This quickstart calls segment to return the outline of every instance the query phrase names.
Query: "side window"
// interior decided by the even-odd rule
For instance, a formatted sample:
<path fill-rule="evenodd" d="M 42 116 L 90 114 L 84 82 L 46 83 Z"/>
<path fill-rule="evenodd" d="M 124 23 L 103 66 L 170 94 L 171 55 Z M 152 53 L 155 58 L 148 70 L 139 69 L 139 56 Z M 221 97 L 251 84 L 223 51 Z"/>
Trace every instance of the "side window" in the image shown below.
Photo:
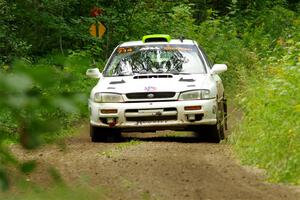
<path fill-rule="evenodd" d="M 212 63 L 205 53 L 202 55 L 204 55 L 206 62 L 207 62 L 209 67 L 212 68 L 213 64 Z"/>
<path fill-rule="evenodd" d="M 208 57 L 205 52 L 200 46 L 199 48 L 201 51 L 207 64 L 208 64 L 209 68 L 212 68 L 213 64 Z"/>

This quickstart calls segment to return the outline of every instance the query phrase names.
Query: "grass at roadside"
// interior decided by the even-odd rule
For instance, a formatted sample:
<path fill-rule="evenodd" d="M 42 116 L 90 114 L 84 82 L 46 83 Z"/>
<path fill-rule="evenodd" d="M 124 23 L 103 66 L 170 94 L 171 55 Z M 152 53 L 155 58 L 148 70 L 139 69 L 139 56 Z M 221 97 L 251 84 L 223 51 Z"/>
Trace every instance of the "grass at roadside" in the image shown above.
<path fill-rule="evenodd" d="M 100 188 L 99 189 L 90 187 L 88 186 L 81 185 L 70 187 L 63 185 L 57 185 L 51 188 L 43 189 L 36 187 L 29 190 L 24 191 L 11 194 L 13 193 L 9 192 L 5 193 L 0 193 L 0 199 L 13 200 L 51 200 L 55 199 L 56 200 L 83 200 L 81 199 L 90 200 L 96 200 L 105 199 L 104 191 Z"/>
<path fill-rule="evenodd" d="M 207 51 L 209 55 L 216 55 L 211 59 L 216 63 L 228 63 L 228 71 L 221 75 L 224 81 L 228 102 L 237 102 L 237 107 L 243 113 L 243 117 L 234 124 L 238 127 L 230 137 L 228 141 L 232 143 L 237 153 L 244 164 L 257 166 L 266 170 L 271 181 L 300 184 L 300 89 L 300 18 L 299 14 L 279 6 L 267 10 L 254 12 L 252 18 L 214 18 L 201 24 L 199 28 L 198 41 Z"/>
<path fill-rule="evenodd" d="M 300 184 L 300 117 L 300 43 L 291 39 L 286 47 L 286 55 L 275 58 L 268 58 L 266 67 L 261 64 L 263 71 L 263 76 L 250 77 L 247 83 L 248 85 L 245 91 L 241 93 L 238 97 L 240 105 L 243 109 L 245 117 L 241 124 L 239 129 L 232 135 L 231 140 L 244 164 L 250 164 L 267 170 L 271 181 Z"/>
<path fill-rule="evenodd" d="M 101 152 L 99 154 L 102 156 L 109 158 L 115 157 L 119 155 L 122 151 L 131 147 L 137 145 L 141 144 L 141 142 L 136 140 L 130 140 L 130 141 L 118 144 L 116 147 L 110 150 Z"/>

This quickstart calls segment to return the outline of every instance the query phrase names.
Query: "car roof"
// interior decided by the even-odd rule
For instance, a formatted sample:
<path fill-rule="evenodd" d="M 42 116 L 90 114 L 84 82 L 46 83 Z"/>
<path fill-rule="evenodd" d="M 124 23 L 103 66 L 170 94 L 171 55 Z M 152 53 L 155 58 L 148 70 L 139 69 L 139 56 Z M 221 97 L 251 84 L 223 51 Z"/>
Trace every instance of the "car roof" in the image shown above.
<path fill-rule="evenodd" d="M 197 45 L 197 43 L 195 41 L 186 39 L 182 40 L 177 39 L 173 39 L 171 40 L 169 41 L 171 42 L 147 42 L 145 43 L 141 41 L 133 41 L 125 42 L 119 45 L 119 47 L 138 46 L 142 46 L 153 45 L 162 45 L 175 44 L 192 45 Z"/>

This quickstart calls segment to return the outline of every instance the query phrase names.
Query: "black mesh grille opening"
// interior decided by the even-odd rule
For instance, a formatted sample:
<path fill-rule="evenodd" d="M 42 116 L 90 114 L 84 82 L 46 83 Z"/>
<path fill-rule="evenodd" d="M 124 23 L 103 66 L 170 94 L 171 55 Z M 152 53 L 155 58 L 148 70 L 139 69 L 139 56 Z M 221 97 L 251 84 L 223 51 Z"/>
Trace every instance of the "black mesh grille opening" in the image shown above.
<path fill-rule="evenodd" d="M 164 112 L 169 111 L 177 111 L 177 108 L 173 107 L 169 107 L 167 108 L 158 108 L 144 109 L 140 109 L 143 110 L 152 110 L 159 109 L 163 109 Z M 125 110 L 125 113 L 135 113 L 139 112 L 139 109 L 129 109 Z"/>
<path fill-rule="evenodd" d="M 196 114 L 195 117 L 196 122 L 197 121 L 201 121 L 204 115 L 205 114 Z"/>
<path fill-rule="evenodd" d="M 137 113 L 138 111 L 138 109 L 128 109 L 124 112 L 129 113 Z"/>
<path fill-rule="evenodd" d="M 165 108 L 162 110 L 167 111 L 177 111 L 177 108 L 171 108 L 173 107 L 169 108 Z"/>
<path fill-rule="evenodd" d="M 146 92 L 144 93 L 130 93 L 126 94 L 126 97 L 129 99 L 149 99 L 166 98 L 172 98 L 174 97 L 176 93 L 174 92 Z"/>
<path fill-rule="evenodd" d="M 152 121 L 160 121 L 173 120 L 177 120 L 177 116 L 175 115 L 173 116 L 153 116 L 137 117 L 126 117 L 126 120 L 129 121 L 143 122 Z"/>

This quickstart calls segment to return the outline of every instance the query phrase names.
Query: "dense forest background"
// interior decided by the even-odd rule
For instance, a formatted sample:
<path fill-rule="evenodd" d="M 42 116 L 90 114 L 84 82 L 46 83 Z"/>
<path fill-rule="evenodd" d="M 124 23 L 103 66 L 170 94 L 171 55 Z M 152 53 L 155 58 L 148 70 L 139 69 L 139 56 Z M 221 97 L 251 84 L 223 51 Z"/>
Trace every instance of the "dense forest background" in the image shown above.
<path fill-rule="evenodd" d="M 87 50 L 97 55 L 98 59 L 107 57 L 114 47 L 122 41 L 133 40 L 137 40 L 143 35 L 156 32 L 166 32 L 171 33 L 175 36 L 183 35 L 187 37 L 197 33 L 196 26 L 208 20 L 220 17 L 235 17 L 235 22 L 239 21 L 240 26 L 237 34 L 241 33 L 243 28 L 250 28 L 245 26 L 249 25 L 249 21 L 255 23 L 251 26 L 265 24 L 265 29 L 269 28 L 269 34 L 273 37 L 278 37 L 286 26 L 291 25 L 283 21 L 285 16 L 291 11 L 284 13 L 284 9 L 290 9 L 299 13 L 299 4 L 297 0 L 279 0 L 273 1 L 251 0 L 198 0 L 172 1 L 150 0 L 143 1 L 131 0 L 120 1 L 114 0 L 110 1 L 92 0 L 87 1 L 73 0 L 62 1 L 58 0 L 1 0 L 1 30 L 0 41 L 1 53 L 0 62 L 5 63 L 9 63 L 16 57 L 24 57 L 28 58 L 32 61 L 38 56 L 42 56 L 58 51 L 64 55 L 76 50 Z M 100 21 L 108 28 L 104 38 L 100 40 L 92 37 L 88 34 L 89 26 L 97 20 Z M 95 18 L 90 16 L 90 12 L 93 7 L 98 7 L 103 9 L 103 14 Z M 269 10 L 275 7 L 280 10 Z M 267 27 L 272 25 L 274 22 L 275 27 Z"/>
<path fill-rule="evenodd" d="M 143 35 L 158 33 L 170 34 L 173 38 L 182 36 L 196 40 L 207 52 L 214 63 L 226 63 L 230 68 L 223 76 L 230 103 L 242 111 L 244 116 L 237 130 L 226 141 L 232 143 L 242 162 L 267 169 L 271 181 L 300 184 L 300 95 L 300 4 L 298 0 L 177 0 L 172 1 L 152 0 L 107 0 L 0 0 L 0 135 L 0 187 L 8 190 L 10 181 L 9 170 L 15 168 L 24 173 L 32 171 L 36 165 L 34 161 L 22 163 L 7 150 L 7 144 L 20 143 L 24 148 L 33 149 L 44 143 L 55 141 L 58 137 L 64 137 L 75 122 L 87 117 L 86 102 L 88 92 L 95 81 L 85 79 L 84 74 L 87 68 L 94 67 L 103 68 L 105 62 L 115 46 L 123 41 L 140 40 Z M 106 31 L 102 38 L 94 37 L 89 34 L 89 26 L 99 21 L 105 25 Z M 102 15 L 95 17 L 90 16 L 90 10 L 95 7 L 102 8 Z"/>

